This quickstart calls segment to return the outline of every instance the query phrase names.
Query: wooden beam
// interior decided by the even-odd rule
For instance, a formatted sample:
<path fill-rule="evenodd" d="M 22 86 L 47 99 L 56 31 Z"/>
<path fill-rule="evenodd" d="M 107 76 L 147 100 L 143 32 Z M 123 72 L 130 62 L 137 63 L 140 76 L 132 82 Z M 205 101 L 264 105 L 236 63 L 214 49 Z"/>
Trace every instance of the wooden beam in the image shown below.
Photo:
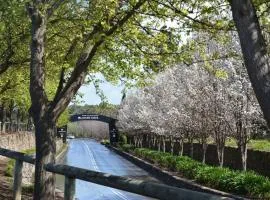
<path fill-rule="evenodd" d="M 64 200 L 74 200 L 75 198 L 75 183 L 76 179 L 65 176 L 65 183 L 64 196 Z"/>
<path fill-rule="evenodd" d="M 0 148 L 0 155 L 3 156 L 17 160 L 22 160 L 20 161 L 26 162 L 31 164 L 35 164 L 35 158 L 33 156 L 29 156 L 29 155 L 23 153 L 10 150 L 2 148 Z"/>
<path fill-rule="evenodd" d="M 65 165 L 51 164 L 47 164 L 45 167 L 46 170 L 50 172 L 64 175 L 70 177 L 94 183 L 105 186 L 122 190 L 150 197 L 155 198 L 162 200 L 172 199 L 177 200 L 199 200 L 197 199 L 204 200 L 229 200 L 232 198 L 218 196 L 210 194 L 198 192 L 180 188 L 170 186 L 162 184 L 135 179 L 118 176 L 100 172 L 93 171 L 75 167 Z"/>
<path fill-rule="evenodd" d="M 16 160 L 14 171 L 14 175 L 13 188 L 13 199 L 16 200 L 21 200 L 22 183 L 22 175 L 23 161 L 19 160 Z"/>
<path fill-rule="evenodd" d="M 155 198 L 162 200 L 172 199 L 177 200 L 198 200 L 196 199 L 205 200 L 232 200 L 228 197 L 224 197 L 206 193 L 198 192 L 190 190 L 179 188 L 157 183 L 135 179 L 118 176 L 100 172 L 93 171 L 75 167 L 65 165 L 53 164 L 47 164 L 43 167 L 45 167 L 46 171 L 63 175 L 66 177 L 68 177 L 66 181 L 68 187 L 72 189 L 71 191 L 65 191 L 67 192 L 66 196 L 70 198 L 74 198 L 75 184 L 75 179 L 78 179 L 121 190 L 150 197 Z M 35 163 L 35 159 L 33 157 L 17 152 L 1 148 L 0 149 L 0 155 L 33 164 Z"/>

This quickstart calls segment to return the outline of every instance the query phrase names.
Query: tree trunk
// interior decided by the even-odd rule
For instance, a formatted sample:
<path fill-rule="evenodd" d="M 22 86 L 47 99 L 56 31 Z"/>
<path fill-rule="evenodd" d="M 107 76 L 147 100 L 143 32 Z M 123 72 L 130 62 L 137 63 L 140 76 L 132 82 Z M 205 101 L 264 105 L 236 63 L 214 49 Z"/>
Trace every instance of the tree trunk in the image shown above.
<path fill-rule="evenodd" d="M 140 140 L 140 148 L 143 148 L 143 136 L 141 136 L 139 142 Z"/>
<path fill-rule="evenodd" d="M 245 172 L 247 168 L 247 143 L 243 143 L 239 146 L 240 154 L 241 152 L 241 158 L 242 168 Z"/>
<path fill-rule="evenodd" d="M 253 6 L 252 0 L 231 0 L 230 2 L 232 10 L 233 17 L 238 33 L 241 45 L 242 52 L 245 64 L 254 90 L 259 103 L 269 127 L 270 127 L 270 103 L 269 105 L 270 97 L 270 68 L 269 57 L 267 53 L 267 47 L 263 37 L 262 33 L 254 5 Z"/>
<path fill-rule="evenodd" d="M 29 113 L 27 121 L 27 131 L 32 131 L 32 127 L 33 123 L 32 125 L 32 119 Z"/>
<path fill-rule="evenodd" d="M 3 104 L 1 107 L 1 123 L 2 121 L 1 126 L 1 130 L 4 134 L 6 131 L 6 125 L 5 127 L 6 123 L 5 125 L 6 119 L 6 110 Z"/>
<path fill-rule="evenodd" d="M 153 138 L 153 149 L 156 149 L 156 142 L 157 138 L 156 140 L 156 135 L 154 135 Z"/>
<path fill-rule="evenodd" d="M 224 145 L 218 145 L 217 143 L 217 152 L 219 164 L 220 167 L 223 167 L 224 161 Z"/>
<path fill-rule="evenodd" d="M 35 175 L 35 183 L 34 196 L 34 200 L 45 200 L 49 199 L 54 200 L 55 198 L 55 175 L 51 173 L 46 172 L 44 168 L 44 164 L 51 163 L 55 163 L 56 143 L 55 144 L 56 135 L 54 131 L 55 124 L 48 119 L 43 120 L 39 120 L 38 123 L 35 123 L 36 148 L 36 152 Z"/>
<path fill-rule="evenodd" d="M 158 136 L 157 143 L 158 141 L 158 150 L 160 153 L 161 149 L 161 136 Z"/>
<path fill-rule="evenodd" d="M 165 153 L 166 151 L 166 145 L 165 136 L 162 136 L 163 152 Z"/>
<path fill-rule="evenodd" d="M 16 119 L 16 131 L 20 131 L 20 116 L 21 118 L 20 114 L 20 110 L 18 108 Z"/>
<path fill-rule="evenodd" d="M 134 136 L 134 141 L 135 147 L 138 147 L 138 141 L 137 136 Z"/>
<path fill-rule="evenodd" d="M 170 142 L 171 150 L 170 151 L 172 155 L 174 152 L 174 143 L 173 138 L 174 137 L 170 136 Z"/>
<path fill-rule="evenodd" d="M 193 138 L 189 138 L 190 150 L 190 157 L 193 158 L 194 154 L 194 149 L 193 142 Z"/>
<path fill-rule="evenodd" d="M 183 156 L 184 146 L 184 140 L 182 137 L 179 141 L 179 156 Z"/>
<path fill-rule="evenodd" d="M 152 147 L 152 143 L 151 145 L 152 142 L 151 137 L 150 135 L 147 135 L 148 144 L 148 148 L 151 148 Z"/>
<path fill-rule="evenodd" d="M 206 155 L 207 149 L 208 146 L 206 142 L 203 142 L 202 146 L 203 150 L 203 154 L 202 163 L 206 164 L 205 163 L 206 159 Z"/>

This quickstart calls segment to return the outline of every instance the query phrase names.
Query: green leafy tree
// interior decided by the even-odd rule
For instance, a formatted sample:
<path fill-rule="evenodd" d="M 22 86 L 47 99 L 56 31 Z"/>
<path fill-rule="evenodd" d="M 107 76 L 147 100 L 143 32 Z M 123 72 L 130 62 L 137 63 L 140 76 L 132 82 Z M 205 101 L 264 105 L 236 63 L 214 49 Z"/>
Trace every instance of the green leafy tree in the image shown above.
<path fill-rule="evenodd" d="M 263 12 L 269 8 L 268 2 L 257 0 L 232 0 L 228 2 L 223 0 L 209 1 L 196 0 L 188 1 L 170 0 L 172 1 L 158 0 L 150 1 L 142 0 L 118 1 L 114 0 L 76 1 L 54 0 L 31 0 L 27 5 L 30 22 L 24 14 L 25 1 L 14 1 L 1 2 L 1 13 L 0 36 L 3 43 L 0 48 L 1 59 L 0 66 L 1 73 L 13 66 L 21 66 L 30 59 L 30 91 L 31 103 L 30 112 L 35 124 L 36 144 L 36 159 L 34 199 L 54 199 L 54 177 L 44 171 L 44 163 L 55 162 L 55 138 L 54 129 L 58 119 L 74 97 L 80 87 L 84 83 L 86 76 L 92 73 L 101 72 L 107 80 L 114 82 L 121 79 L 130 84 L 144 85 L 146 77 L 161 70 L 173 62 L 183 62 L 190 65 L 194 60 L 192 54 L 200 45 L 195 41 L 189 42 L 185 45 L 179 46 L 180 41 L 185 41 L 185 37 L 190 33 L 198 31 L 207 31 L 215 37 L 231 33 L 227 31 L 235 31 L 234 22 L 241 42 L 243 57 L 257 97 L 268 123 L 270 122 L 269 89 L 269 58 L 263 34 L 270 30 L 267 18 L 269 12 Z M 26 52 L 28 40 L 28 27 L 31 27 L 30 40 L 30 54 Z M 262 29 L 260 23 L 269 27 Z M 229 14 L 232 7 L 233 19 Z M 208 59 L 218 59 L 216 55 Z M 260 20 L 256 14 L 260 14 Z M 20 35 L 26 37 L 14 37 Z"/>
<path fill-rule="evenodd" d="M 107 80 L 114 82 L 120 78 L 127 80 L 132 79 L 139 83 L 149 75 L 159 71 L 171 61 L 168 56 L 172 50 L 178 51 L 178 40 L 173 38 L 173 29 L 163 28 L 165 17 L 161 15 L 156 17 L 152 8 L 157 9 L 158 3 L 152 3 L 145 0 L 123 1 L 108 0 L 104 1 L 44 1 L 32 0 L 27 7 L 31 22 L 31 52 L 30 75 L 30 86 L 31 106 L 30 111 L 34 121 L 36 138 L 36 158 L 34 199 L 54 199 L 54 177 L 44 170 L 44 164 L 55 161 L 55 136 L 54 129 L 57 121 L 75 95 L 89 73 L 101 72 Z M 58 86 L 47 87 L 53 80 L 59 80 Z"/>

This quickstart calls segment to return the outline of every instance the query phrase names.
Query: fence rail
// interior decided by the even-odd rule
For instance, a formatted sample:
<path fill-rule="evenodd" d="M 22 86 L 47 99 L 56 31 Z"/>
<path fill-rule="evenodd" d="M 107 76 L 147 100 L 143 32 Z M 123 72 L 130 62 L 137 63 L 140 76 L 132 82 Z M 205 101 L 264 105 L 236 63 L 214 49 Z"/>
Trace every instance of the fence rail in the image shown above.
<path fill-rule="evenodd" d="M 64 175 L 65 179 L 64 200 L 73 200 L 75 197 L 75 180 L 78 179 L 86 181 L 113 188 L 122 190 L 133 193 L 163 200 L 171 200 L 169 199 L 178 200 L 195 200 L 199 199 L 204 200 L 228 200 L 232 198 L 218 196 L 210 194 L 198 192 L 157 183 L 124 177 L 109 174 L 65 165 L 55 164 L 46 164 L 45 167 L 46 171 L 58 174 Z M 13 199 L 17 200 L 21 200 L 21 191 L 22 167 L 23 162 L 34 164 L 35 162 L 35 158 L 25 154 L 2 148 L 0 148 L 0 155 L 10 158 L 15 159 L 16 161 L 14 172 L 13 195 Z"/>

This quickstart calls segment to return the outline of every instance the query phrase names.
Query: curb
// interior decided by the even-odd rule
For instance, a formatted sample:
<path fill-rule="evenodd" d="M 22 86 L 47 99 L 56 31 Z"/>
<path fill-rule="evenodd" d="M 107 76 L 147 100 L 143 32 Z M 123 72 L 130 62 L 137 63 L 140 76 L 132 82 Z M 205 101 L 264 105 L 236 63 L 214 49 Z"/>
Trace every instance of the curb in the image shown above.
<path fill-rule="evenodd" d="M 208 193 L 232 198 L 238 200 L 245 200 L 249 199 L 235 195 L 221 191 L 204 186 L 203 186 L 192 181 L 178 176 L 173 175 L 171 172 L 162 169 L 156 166 L 154 166 L 150 163 L 146 161 L 134 156 L 131 154 L 122 151 L 117 148 L 113 147 L 109 145 L 104 145 L 108 148 L 112 150 L 116 153 L 133 163 L 146 171 L 162 182 L 171 186 L 193 190 L 195 191 Z"/>
<path fill-rule="evenodd" d="M 59 160 L 62 156 L 67 151 L 68 148 L 68 143 L 67 144 L 65 144 L 66 145 L 61 152 L 58 153 L 58 155 L 56 156 L 55 160 L 56 160 L 56 162 L 59 161 Z M 63 145 L 64 145 L 64 144 Z"/>

